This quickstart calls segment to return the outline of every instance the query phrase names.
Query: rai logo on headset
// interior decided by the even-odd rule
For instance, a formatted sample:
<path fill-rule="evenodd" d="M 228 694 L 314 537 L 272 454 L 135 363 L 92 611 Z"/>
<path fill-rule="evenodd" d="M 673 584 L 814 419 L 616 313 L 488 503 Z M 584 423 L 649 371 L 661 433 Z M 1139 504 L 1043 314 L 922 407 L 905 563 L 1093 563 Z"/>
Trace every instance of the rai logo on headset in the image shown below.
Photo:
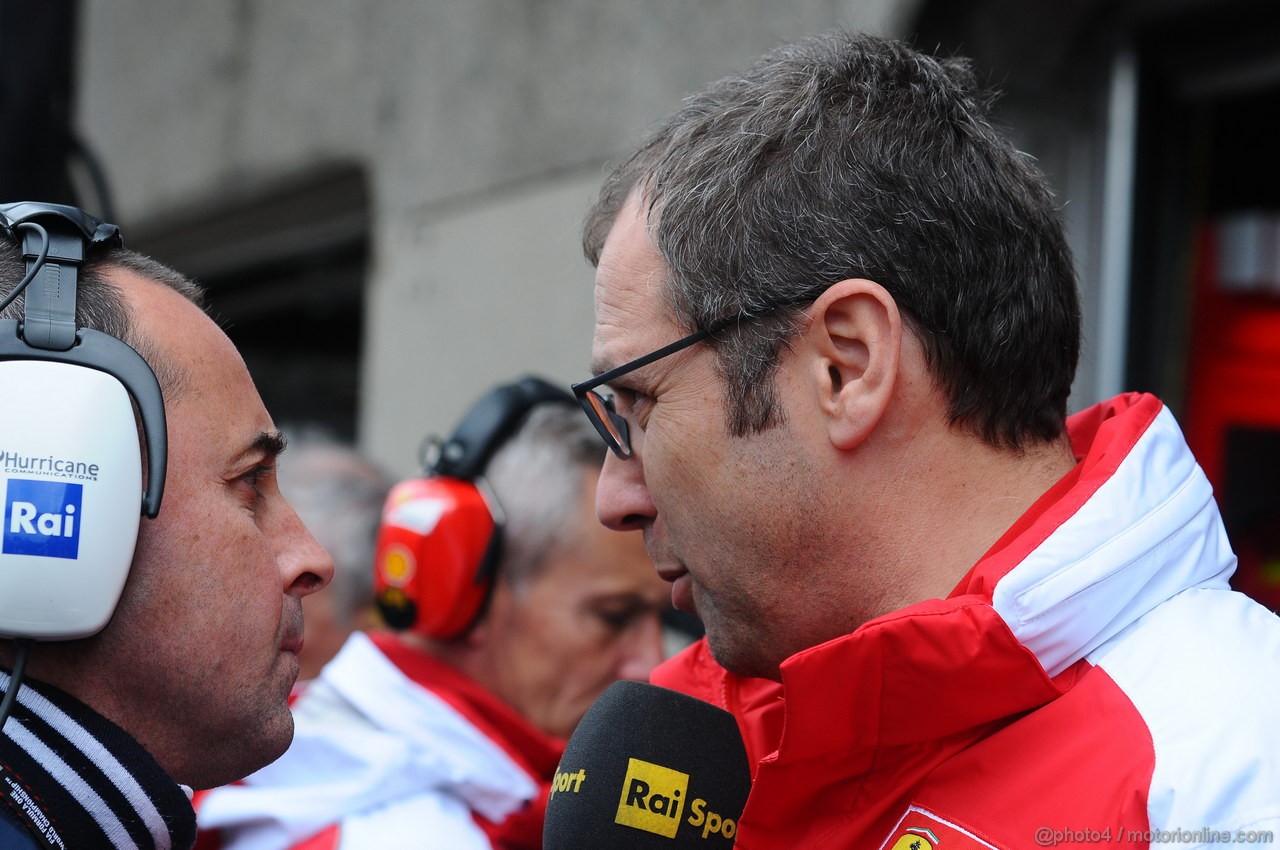
<path fill-rule="evenodd" d="M 6 489 L 2 549 L 3 554 L 29 555 L 76 560 L 78 552 L 83 485 L 63 482 L 19 479 L 9 479 Z"/>

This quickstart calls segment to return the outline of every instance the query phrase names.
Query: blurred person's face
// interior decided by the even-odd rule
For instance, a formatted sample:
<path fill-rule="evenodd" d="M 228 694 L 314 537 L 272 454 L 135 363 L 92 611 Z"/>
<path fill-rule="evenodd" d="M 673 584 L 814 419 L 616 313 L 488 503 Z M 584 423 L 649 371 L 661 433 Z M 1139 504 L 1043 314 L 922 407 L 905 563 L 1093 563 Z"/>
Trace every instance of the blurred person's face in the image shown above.
<path fill-rule="evenodd" d="M 666 606 L 667 589 L 654 571 L 640 534 L 612 532 L 599 524 L 594 517 L 595 475 L 585 474 L 585 493 L 575 525 L 577 540 L 567 541 L 539 573 L 522 583 L 497 582 L 488 611 L 469 639 L 487 646 L 486 685 L 544 732 L 566 739 L 595 699 L 612 683 L 620 679 L 644 680 L 662 658 L 661 612 Z"/>
<path fill-rule="evenodd" d="M 371 616 L 354 623 L 345 618 L 333 590 L 330 586 L 323 591 L 306 597 L 303 601 L 305 617 L 305 644 L 299 655 L 300 666 L 299 681 L 314 679 L 319 675 L 325 664 L 337 654 L 354 630 L 375 623 Z"/>
<path fill-rule="evenodd" d="M 376 627 L 379 623 L 372 592 L 373 536 L 380 508 L 371 504 L 368 495 L 376 491 L 384 493 L 389 484 L 351 449 L 335 444 L 312 442 L 305 431 L 290 439 L 289 450 L 281 460 L 278 478 L 281 491 L 307 527 L 336 563 L 334 580 L 321 591 L 304 597 L 305 641 L 300 657 L 299 683 L 316 678 L 354 631 Z"/>
<path fill-rule="evenodd" d="M 176 781 L 201 789 L 234 781 L 277 758 L 292 740 L 293 722 L 286 700 L 298 674 L 303 625 L 302 597 L 324 586 L 332 574 L 332 564 L 279 493 L 275 477 L 276 430 L 233 343 L 201 310 L 167 287 L 118 269 L 108 275 L 125 293 L 140 335 L 154 347 L 157 361 L 180 374 L 179 391 L 166 398 L 169 455 L 165 493 L 159 517 L 142 523 L 131 572 L 120 604 L 106 630 L 88 642 L 77 694 L 92 694 L 88 701 L 139 739 Z"/>

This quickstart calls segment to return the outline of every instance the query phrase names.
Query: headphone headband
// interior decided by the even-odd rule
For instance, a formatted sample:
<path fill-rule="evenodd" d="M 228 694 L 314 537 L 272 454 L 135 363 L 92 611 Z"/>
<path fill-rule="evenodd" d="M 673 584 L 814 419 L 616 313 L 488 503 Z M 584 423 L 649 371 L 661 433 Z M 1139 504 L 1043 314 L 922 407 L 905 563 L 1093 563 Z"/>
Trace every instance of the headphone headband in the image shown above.
<path fill-rule="evenodd" d="M 68 222 L 78 229 L 86 246 L 105 245 L 109 247 L 123 247 L 123 240 L 118 227 L 75 207 L 59 204 L 24 201 L 0 204 L 0 230 L 14 242 L 20 242 L 15 229 L 17 225 L 27 222 L 43 223 L 60 220 Z"/>
<path fill-rule="evenodd" d="M 463 418 L 449 439 L 439 446 L 437 455 L 427 463 L 427 473 L 474 481 L 480 476 L 494 454 L 518 428 L 525 415 L 536 406 L 546 403 L 576 404 L 574 397 L 564 389 L 540 378 L 528 376 L 520 380 L 494 388 L 473 405 Z"/>

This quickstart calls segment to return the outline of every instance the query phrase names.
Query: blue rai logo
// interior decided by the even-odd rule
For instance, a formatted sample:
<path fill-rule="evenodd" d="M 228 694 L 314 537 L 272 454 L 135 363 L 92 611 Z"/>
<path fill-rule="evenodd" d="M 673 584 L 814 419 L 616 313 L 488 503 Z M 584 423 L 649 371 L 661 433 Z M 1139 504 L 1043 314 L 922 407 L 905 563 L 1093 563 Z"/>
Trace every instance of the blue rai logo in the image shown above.
<path fill-rule="evenodd" d="M 2 553 L 72 559 L 77 559 L 83 488 L 82 484 L 38 480 L 10 479 L 7 484 L 5 502 Z"/>

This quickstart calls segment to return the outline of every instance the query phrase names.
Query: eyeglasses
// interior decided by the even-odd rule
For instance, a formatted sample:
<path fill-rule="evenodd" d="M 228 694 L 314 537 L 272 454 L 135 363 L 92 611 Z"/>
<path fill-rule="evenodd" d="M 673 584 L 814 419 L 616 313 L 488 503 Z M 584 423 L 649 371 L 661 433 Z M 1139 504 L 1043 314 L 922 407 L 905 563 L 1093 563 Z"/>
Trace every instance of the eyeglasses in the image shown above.
<path fill-rule="evenodd" d="M 597 393 L 596 388 L 609 383 L 624 375 L 696 344 L 724 330 L 732 325 L 761 318 L 781 308 L 813 301 L 812 295 L 796 299 L 788 299 L 755 313 L 730 316 L 652 352 L 607 371 L 589 380 L 572 385 L 571 389 L 591 422 L 615 455 L 624 460 L 632 458 L 628 422 L 616 409 L 612 393 Z"/>

